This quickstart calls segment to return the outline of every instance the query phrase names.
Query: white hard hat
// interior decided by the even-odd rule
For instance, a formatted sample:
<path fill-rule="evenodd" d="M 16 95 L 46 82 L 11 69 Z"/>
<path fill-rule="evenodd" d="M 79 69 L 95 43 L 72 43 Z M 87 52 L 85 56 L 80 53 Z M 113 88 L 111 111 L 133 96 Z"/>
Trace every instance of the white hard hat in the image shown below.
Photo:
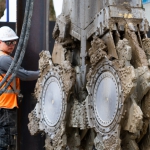
<path fill-rule="evenodd" d="M 7 41 L 14 40 L 18 39 L 18 37 L 14 31 L 9 27 L 8 26 L 4 26 L 0 28 L 0 40 L 3 41 Z"/>

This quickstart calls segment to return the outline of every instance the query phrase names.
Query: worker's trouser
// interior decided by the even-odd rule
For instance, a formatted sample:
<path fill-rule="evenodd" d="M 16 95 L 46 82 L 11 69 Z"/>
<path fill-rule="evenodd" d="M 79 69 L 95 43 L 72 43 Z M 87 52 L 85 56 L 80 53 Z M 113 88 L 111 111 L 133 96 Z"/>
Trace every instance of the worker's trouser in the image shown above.
<path fill-rule="evenodd" d="M 17 121 L 16 123 L 17 115 L 17 110 L 16 108 L 12 109 L 5 109 L 1 108 L 0 111 L 0 150 L 15 150 L 15 148 L 16 142 L 15 137 L 17 134 L 17 126 L 16 128 Z"/>

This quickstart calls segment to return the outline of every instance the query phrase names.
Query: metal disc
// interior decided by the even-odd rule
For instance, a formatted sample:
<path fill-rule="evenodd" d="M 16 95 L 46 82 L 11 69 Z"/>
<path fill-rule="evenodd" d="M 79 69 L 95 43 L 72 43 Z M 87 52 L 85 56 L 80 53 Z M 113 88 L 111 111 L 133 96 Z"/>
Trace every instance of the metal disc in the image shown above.
<path fill-rule="evenodd" d="M 55 126 L 58 122 L 60 118 L 62 110 L 63 104 L 62 105 L 63 98 L 63 94 L 62 89 L 60 85 L 59 80 L 55 77 L 51 76 L 46 82 L 43 90 L 43 97 L 42 104 L 43 112 L 43 116 L 46 122 L 49 126 Z"/>
<path fill-rule="evenodd" d="M 118 89 L 116 80 L 111 72 L 107 71 L 107 72 L 102 73 L 99 77 L 96 83 L 94 90 L 94 108 L 96 116 L 97 119 L 99 123 L 103 126 L 107 126 L 111 124 L 114 119 L 117 112 L 118 104 Z"/>
<path fill-rule="evenodd" d="M 100 63 L 93 69 L 91 79 L 88 84 L 88 92 L 89 92 L 87 108 L 88 110 L 88 117 L 90 125 L 90 126 L 95 128 L 96 132 L 98 132 L 102 134 L 108 134 L 114 131 L 117 127 L 121 120 L 121 118 L 124 106 L 123 103 L 124 100 L 122 95 L 122 91 L 121 82 L 117 71 L 119 70 L 115 69 L 119 66 L 113 66 L 112 62 L 107 60 Z"/>

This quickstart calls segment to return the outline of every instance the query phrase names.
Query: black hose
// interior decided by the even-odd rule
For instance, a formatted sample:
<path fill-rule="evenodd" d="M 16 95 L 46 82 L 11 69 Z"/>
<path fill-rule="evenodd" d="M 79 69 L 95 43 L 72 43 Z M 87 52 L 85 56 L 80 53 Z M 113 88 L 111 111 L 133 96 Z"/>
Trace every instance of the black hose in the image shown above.
<path fill-rule="evenodd" d="M 24 18 L 23 25 L 22 29 L 21 34 L 18 45 L 14 58 L 11 65 L 8 70 L 3 80 L 1 81 L 0 86 L 1 88 L 2 86 L 6 81 L 11 74 L 11 77 L 4 87 L 0 90 L 0 94 L 2 94 L 8 87 L 12 81 L 15 77 L 18 69 L 19 69 L 20 65 L 22 62 L 25 52 L 27 44 L 27 42 L 29 38 L 29 33 L 31 25 L 31 21 L 33 10 L 33 0 L 27 0 L 26 5 L 25 14 Z"/>
<path fill-rule="evenodd" d="M 31 25 L 31 21 L 33 9 L 33 1 L 35 0 L 31 0 L 30 9 L 28 19 L 27 29 L 24 42 L 23 43 L 23 47 L 18 61 L 16 66 L 15 66 L 13 74 L 12 74 L 10 79 L 6 85 L 8 84 L 8 87 L 9 85 L 12 81 L 16 75 L 17 72 L 21 64 L 24 57 L 25 52 L 26 50 L 27 44 L 29 37 L 30 29 Z"/>

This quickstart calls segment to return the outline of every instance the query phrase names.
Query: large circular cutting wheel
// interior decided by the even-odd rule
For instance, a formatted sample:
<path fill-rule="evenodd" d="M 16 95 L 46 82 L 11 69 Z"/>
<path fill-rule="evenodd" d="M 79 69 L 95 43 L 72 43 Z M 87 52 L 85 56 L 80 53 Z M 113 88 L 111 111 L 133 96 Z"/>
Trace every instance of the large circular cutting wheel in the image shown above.
<path fill-rule="evenodd" d="M 113 74 L 111 72 L 107 71 L 106 71 L 99 76 L 95 85 L 94 92 L 94 109 L 96 116 L 97 120 L 102 126 L 106 126 L 110 125 L 113 121 L 116 115 L 118 106 L 118 96 L 119 96 L 117 83 L 115 78 Z"/>
<path fill-rule="evenodd" d="M 42 105 L 43 115 L 46 122 L 48 126 L 55 126 L 58 122 L 61 116 L 63 104 L 63 92 L 59 81 L 55 76 L 54 78 L 53 76 L 49 78 L 46 82 L 43 90 Z"/>
<path fill-rule="evenodd" d="M 121 119 L 121 114 L 123 110 L 123 100 L 121 92 L 121 85 L 119 77 L 116 70 L 114 68 L 111 64 L 110 62 L 105 62 L 105 63 L 98 65 L 94 71 L 89 85 L 91 85 L 89 88 L 89 90 L 88 107 L 90 113 L 89 113 L 92 123 L 95 128 L 97 132 L 104 133 L 108 133 L 112 131 L 112 129 L 114 129 L 120 121 Z"/>
<path fill-rule="evenodd" d="M 55 71 L 57 70 L 54 69 L 47 73 L 43 81 L 43 85 L 41 97 L 42 111 L 41 123 L 46 127 L 44 127 L 45 132 L 53 136 L 61 129 L 61 125 L 65 119 L 66 113 L 67 100 L 65 92 L 63 89 L 64 89 L 64 83 L 62 82 L 62 78 L 60 75 L 59 70 Z"/>

